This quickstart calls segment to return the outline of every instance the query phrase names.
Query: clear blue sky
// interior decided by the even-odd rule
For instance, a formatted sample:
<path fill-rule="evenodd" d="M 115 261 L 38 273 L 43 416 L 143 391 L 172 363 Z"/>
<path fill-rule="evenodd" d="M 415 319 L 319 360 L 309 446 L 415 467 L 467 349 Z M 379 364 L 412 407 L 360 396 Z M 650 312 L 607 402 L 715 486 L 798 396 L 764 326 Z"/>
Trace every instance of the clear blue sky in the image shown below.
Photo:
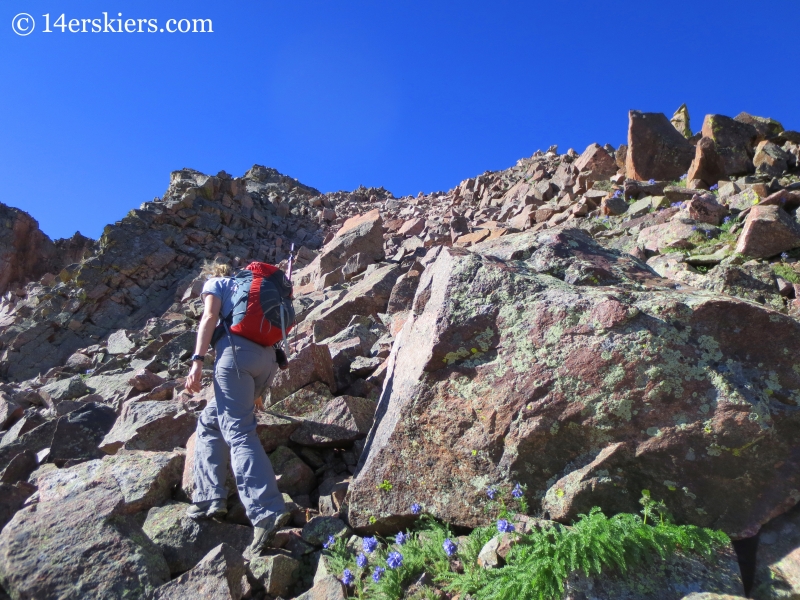
<path fill-rule="evenodd" d="M 397 195 L 447 189 L 482 171 L 500 169 L 551 144 L 582 150 L 591 142 L 618 144 L 625 141 L 628 109 L 671 113 L 686 101 L 696 131 L 704 114 L 749 112 L 780 119 L 787 128 L 800 130 L 800 73 L 796 37 L 800 8 L 798 0 L 633 2 L 629 1 L 397 1 L 256 1 L 4 0 L 0 18 L 0 156 L 1 202 L 30 211 L 50 237 L 67 237 L 76 231 L 97 238 L 105 225 L 167 189 L 169 171 L 184 167 L 241 175 L 254 163 L 271 166 L 325 192 L 381 184 Z M 104 11 L 128 19 L 158 19 L 160 28 L 171 18 L 211 18 L 214 34 L 120 33 L 63 33 L 52 24 L 63 12 L 69 20 L 101 18 Z M 11 20 L 23 11 L 36 19 L 36 30 L 25 38 L 14 34 Z M 50 14 L 52 33 L 43 33 L 45 12 Z"/>

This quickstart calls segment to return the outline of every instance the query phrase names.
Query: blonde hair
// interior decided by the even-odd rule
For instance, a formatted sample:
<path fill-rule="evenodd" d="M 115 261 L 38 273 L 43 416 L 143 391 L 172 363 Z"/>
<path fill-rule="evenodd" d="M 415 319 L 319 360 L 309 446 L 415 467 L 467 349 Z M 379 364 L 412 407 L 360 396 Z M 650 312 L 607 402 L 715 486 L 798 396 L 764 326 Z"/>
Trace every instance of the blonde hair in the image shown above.
<path fill-rule="evenodd" d="M 205 261 L 201 270 L 200 274 L 208 278 L 219 277 L 226 277 L 232 275 L 232 269 L 229 264 L 212 261 Z"/>

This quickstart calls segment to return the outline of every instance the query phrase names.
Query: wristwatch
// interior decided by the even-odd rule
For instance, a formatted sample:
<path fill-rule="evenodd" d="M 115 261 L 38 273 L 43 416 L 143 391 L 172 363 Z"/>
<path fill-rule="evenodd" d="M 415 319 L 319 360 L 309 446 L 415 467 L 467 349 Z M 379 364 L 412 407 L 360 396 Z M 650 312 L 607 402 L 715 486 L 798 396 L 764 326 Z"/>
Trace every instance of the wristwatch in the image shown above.
<path fill-rule="evenodd" d="M 194 354 L 191 358 L 191 361 L 198 361 L 203 362 L 205 357 L 205 355 Z"/>

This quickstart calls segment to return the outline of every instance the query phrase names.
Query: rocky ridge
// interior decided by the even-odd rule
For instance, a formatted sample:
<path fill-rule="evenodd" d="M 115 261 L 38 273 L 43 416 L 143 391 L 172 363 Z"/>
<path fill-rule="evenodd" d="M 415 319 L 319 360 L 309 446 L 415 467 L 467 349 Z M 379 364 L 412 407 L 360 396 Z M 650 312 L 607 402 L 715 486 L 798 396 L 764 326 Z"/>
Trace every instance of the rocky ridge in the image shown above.
<path fill-rule="evenodd" d="M 346 537 L 393 533 L 417 520 L 411 504 L 455 526 L 475 528 L 490 517 L 477 508 L 488 487 L 504 489 L 520 482 L 536 514 L 565 524 L 595 505 L 607 512 L 636 512 L 643 488 L 662 500 L 678 522 L 722 529 L 736 540 L 773 532 L 800 498 L 798 474 L 800 375 L 796 366 L 800 310 L 800 134 L 761 117 L 708 115 L 693 136 L 685 106 L 672 117 L 631 111 L 627 143 L 617 148 L 592 144 L 583 152 L 539 151 L 508 169 L 471 177 L 449 191 L 398 199 L 382 187 L 324 194 L 266 167 L 255 166 L 241 178 L 176 170 L 164 195 L 107 227 L 99 240 L 50 241 L 26 214 L 4 206 L 0 246 L 5 290 L 0 308 L 0 549 L 0 586 L 12 597 L 191 597 L 206 588 L 217 597 L 343 597 L 344 588 L 327 573 L 319 549 L 329 535 Z M 292 243 L 296 248 L 295 304 L 300 321 L 290 340 L 290 369 L 280 374 L 259 417 L 259 433 L 293 513 L 293 523 L 276 538 L 274 553 L 247 563 L 240 557 L 252 534 L 232 486 L 227 520 L 195 524 L 182 516 L 190 495 L 195 416 L 208 399 L 213 355 L 207 359 L 203 392 L 192 397 L 181 392 L 201 308 L 199 271 L 202 260 L 283 262 Z M 793 537 L 762 552 L 755 597 L 778 598 L 787 589 L 800 593 Z M 698 575 L 696 592 L 731 592 Z M 605 593 L 619 598 L 627 593 L 612 585 Z"/>

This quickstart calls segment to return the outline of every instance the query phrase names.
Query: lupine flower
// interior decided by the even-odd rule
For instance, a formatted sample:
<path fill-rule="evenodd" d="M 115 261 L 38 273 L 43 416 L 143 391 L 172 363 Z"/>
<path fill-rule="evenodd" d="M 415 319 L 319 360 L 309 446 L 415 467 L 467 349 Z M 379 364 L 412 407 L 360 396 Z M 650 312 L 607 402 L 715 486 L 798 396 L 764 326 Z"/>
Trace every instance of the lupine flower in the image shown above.
<path fill-rule="evenodd" d="M 367 566 L 368 562 L 367 556 L 362 553 L 359 553 L 356 560 L 357 566 L 360 568 L 364 568 Z"/>
<path fill-rule="evenodd" d="M 402 545 L 408 540 L 410 536 L 401 532 L 399 532 L 396 536 L 395 540 L 398 545 Z"/>
<path fill-rule="evenodd" d="M 411 513 L 415 515 L 420 514 L 421 510 L 421 506 L 416 502 L 411 505 Z"/>
<path fill-rule="evenodd" d="M 513 489 L 511 493 L 514 498 L 521 498 L 523 495 L 523 490 L 520 484 L 518 482 Z"/>
<path fill-rule="evenodd" d="M 389 568 L 394 569 L 398 568 L 402 566 L 403 560 L 403 556 L 399 552 L 395 551 L 389 554 L 387 558 L 387 564 Z"/>
<path fill-rule="evenodd" d="M 373 572 L 372 577 L 372 578 L 376 583 L 380 581 L 381 577 L 385 571 L 385 568 L 378 566 L 376 566 Z"/>
<path fill-rule="evenodd" d="M 706 234 L 707 238 L 712 239 L 714 236 L 713 232 L 709 230 L 710 231 L 706 231 Z"/>
<path fill-rule="evenodd" d="M 731 221 L 731 217 L 730 216 L 726 216 L 723 220 L 723 223 L 726 224 L 730 222 Z"/>
<path fill-rule="evenodd" d="M 709 187 L 710 191 L 714 191 L 718 189 L 718 184 L 715 184 Z"/>
<path fill-rule="evenodd" d="M 788 259 L 789 258 L 789 254 L 787 252 L 783 252 L 780 256 L 781 260 L 784 261 Z"/>
<path fill-rule="evenodd" d="M 334 546 L 336 541 L 334 536 L 330 535 L 327 540 L 323 545 L 323 548 L 327 549 L 333 546 L 333 544 Z"/>
<path fill-rule="evenodd" d="M 497 523 L 497 530 L 502 533 L 511 532 L 515 531 L 514 525 L 505 519 L 500 519 Z"/>
<path fill-rule="evenodd" d="M 622 193 L 621 190 L 616 190 L 613 195 L 613 198 L 618 198 L 620 197 Z"/>
<path fill-rule="evenodd" d="M 343 583 L 348 586 L 352 584 L 355 580 L 355 578 L 352 573 L 349 569 L 345 569 L 343 573 L 343 575 L 341 579 L 342 583 Z"/>
<path fill-rule="evenodd" d="M 374 537 L 368 537 L 363 539 L 362 546 L 363 550 L 368 554 L 373 552 L 377 549 L 378 545 L 378 540 Z"/>
<path fill-rule="evenodd" d="M 675 202 L 671 204 L 671 207 L 678 208 L 682 208 L 683 204 L 683 202 L 678 201 L 680 202 Z"/>
<path fill-rule="evenodd" d="M 489 487 L 486 492 L 489 499 L 494 500 L 495 496 L 496 498 L 497 491 L 494 487 Z"/>
<path fill-rule="evenodd" d="M 682 181 L 686 179 L 688 175 L 689 174 L 684 174 L 682 175 L 681 175 L 679 179 Z"/>
<path fill-rule="evenodd" d="M 443 543 L 443 548 L 448 557 L 452 556 L 456 553 L 457 547 L 455 543 L 448 538 Z"/>
<path fill-rule="evenodd" d="M 648 182 L 648 184 L 652 185 L 656 183 L 657 182 L 653 179 L 650 179 Z"/>

